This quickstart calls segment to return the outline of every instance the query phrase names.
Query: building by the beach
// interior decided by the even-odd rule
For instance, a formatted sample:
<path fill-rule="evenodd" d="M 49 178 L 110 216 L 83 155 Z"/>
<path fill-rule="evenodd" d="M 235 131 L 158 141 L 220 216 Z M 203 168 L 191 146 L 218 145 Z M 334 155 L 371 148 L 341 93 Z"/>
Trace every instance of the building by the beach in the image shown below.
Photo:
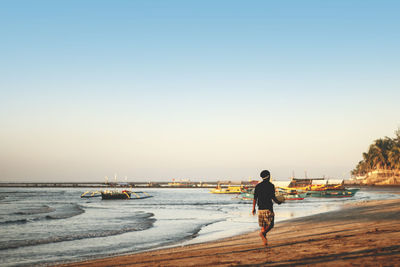
<path fill-rule="evenodd" d="M 368 185 L 400 185 L 400 170 L 399 170 L 378 169 L 371 171 L 364 175 L 353 176 L 351 179 L 356 183 Z"/>

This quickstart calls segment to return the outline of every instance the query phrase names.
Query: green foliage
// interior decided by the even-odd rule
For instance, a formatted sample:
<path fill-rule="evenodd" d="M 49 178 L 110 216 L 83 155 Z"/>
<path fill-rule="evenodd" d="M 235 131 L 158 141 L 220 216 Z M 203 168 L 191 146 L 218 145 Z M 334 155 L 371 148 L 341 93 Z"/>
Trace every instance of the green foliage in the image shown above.
<path fill-rule="evenodd" d="M 357 165 L 355 169 L 351 171 L 351 175 L 364 175 L 371 171 L 379 169 L 394 170 L 400 170 L 400 127 L 395 133 L 397 137 L 393 138 L 386 137 L 375 140 L 373 144 L 371 144 L 367 152 L 362 154 L 363 158 Z"/>

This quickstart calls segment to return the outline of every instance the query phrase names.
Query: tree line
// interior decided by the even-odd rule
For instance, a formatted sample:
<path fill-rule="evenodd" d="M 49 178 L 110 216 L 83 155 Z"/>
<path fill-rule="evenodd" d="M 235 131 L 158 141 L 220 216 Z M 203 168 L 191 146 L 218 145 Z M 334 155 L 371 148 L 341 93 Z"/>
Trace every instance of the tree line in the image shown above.
<path fill-rule="evenodd" d="M 378 170 L 400 170 L 400 128 L 394 133 L 396 134 L 395 138 L 386 137 L 375 140 L 369 147 L 368 151 L 362 154 L 363 159 L 358 163 L 355 169 L 351 171 L 351 175 L 364 175 L 371 171 Z"/>

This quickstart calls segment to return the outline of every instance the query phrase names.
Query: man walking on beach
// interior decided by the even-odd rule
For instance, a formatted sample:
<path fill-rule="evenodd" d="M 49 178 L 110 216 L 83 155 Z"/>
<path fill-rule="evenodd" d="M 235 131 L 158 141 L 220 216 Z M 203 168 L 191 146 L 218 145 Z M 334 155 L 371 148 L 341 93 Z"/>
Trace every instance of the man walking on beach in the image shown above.
<path fill-rule="evenodd" d="M 263 180 L 261 183 L 257 184 L 255 188 L 254 195 L 252 214 L 255 215 L 256 211 L 256 202 L 258 206 L 258 217 L 259 225 L 261 228 L 260 236 L 265 246 L 267 245 L 267 241 L 266 234 L 273 228 L 274 224 L 274 219 L 273 204 L 272 200 L 278 204 L 281 204 L 282 202 L 277 199 L 275 195 L 275 187 L 270 181 L 270 173 L 268 170 L 264 170 L 259 174 Z"/>

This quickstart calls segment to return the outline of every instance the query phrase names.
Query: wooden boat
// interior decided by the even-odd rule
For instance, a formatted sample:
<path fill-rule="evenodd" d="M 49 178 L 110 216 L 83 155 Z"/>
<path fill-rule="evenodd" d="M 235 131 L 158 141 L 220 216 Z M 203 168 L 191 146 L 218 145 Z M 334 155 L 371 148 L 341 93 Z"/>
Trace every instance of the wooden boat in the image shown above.
<path fill-rule="evenodd" d="M 238 198 L 240 198 L 242 200 L 253 200 L 254 198 L 254 189 L 249 189 L 245 188 L 247 189 L 242 189 L 242 190 Z"/>
<path fill-rule="evenodd" d="M 359 189 L 343 189 L 337 190 L 331 189 L 333 190 L 328 189 L 327 190 L 307 191 L 306 193 L 307 197 L 329 198 L 335 198 L 352 197 L 356 194 Z"/>
<path fill-rule="evenodd" d="M 118 199 L 130 199 L 131 195 L 131 192 L 127 190 L 120 191 L 116 190 L 105 190 L 101 192 L 101 195 L 103 200 Z"/>
<path fill-rule="evenodd" d="M 300 195 L 297 194 L 295 195 L 284 194 L 284 193 L 277 191 L 276 193 L 276 197 L 279 199 L 281 196 L 285 199 L 282 201 L 289 200 L 299 200 L 304 199 L 305 195 L 305 193 Z M 253 200 L 254 198 L 254 189 L 249 189 L 247 190 L 243 190 L 239 197 L 242 200 Z"/>
<path fill-rule="evenodd" d="M 303 200 L 306 196 L 307 198 L 307 193 L 297 193 L 289 194 L 291 193 L 287 193 L 285 194 L 281 194 L 284 196 L 285 200 Z"/>
<path fill-rule="evenodd" d="M 282 195 L 285 199 L 286 200 L 302 200 L 306 197 L 306 193 L 293 188 L 283 187 L 276 187 L 276 194 L 278 194 Z"/>
<path fill-rule="evenodd" d="M 288 185 L 282 186 L 278 189 L 288 192 L 287 193 L 295 195 L 294 192 L 300 193 L 299 198 L 303 197 L 302 193 L 306 193 L 304 197 L 334 198 L 350 197 L 354 196 L 359 189 L 346 189 L 344 185 L 343 180 L 326 180 L 322 178 L 312 179 L 299 179 L 293 178 Z"/>

